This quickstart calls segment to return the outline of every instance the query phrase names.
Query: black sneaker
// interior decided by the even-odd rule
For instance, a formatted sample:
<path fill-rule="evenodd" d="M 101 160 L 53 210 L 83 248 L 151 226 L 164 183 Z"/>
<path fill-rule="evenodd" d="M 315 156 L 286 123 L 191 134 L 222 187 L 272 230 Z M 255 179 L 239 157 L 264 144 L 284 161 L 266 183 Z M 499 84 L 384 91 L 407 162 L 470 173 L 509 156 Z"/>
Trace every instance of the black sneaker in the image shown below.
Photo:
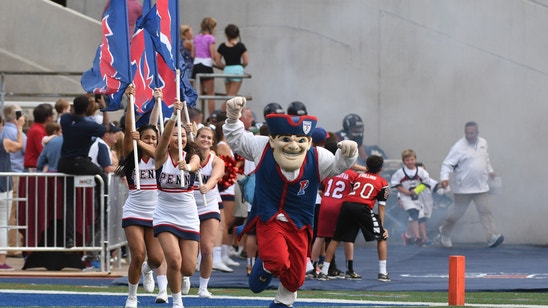
<path fill-rule="evenodd" d="M 383 274 L 379 273 L 378 276 L 378 281 L 387 282 L 391 281 L 388 272 L 387 274 Z"/>
<path fill-rule="evenodd" d="M 316 279 L 318 275 L 318 274 L 315 269 L 313 269 L 311 270 L 307 272 L 306 271 L 305 279 Z"/>
<path fill-rule="evenodd" d="M 496 247 L 502 243 L 503 243 L 504 239 L 504 238 L 503 234 L 496 234 L 498 235 L 493 235 L 493 237 L 488 242 L 488 246 L 492 248 Z"/>
<path fill-rule="evenodd" d="M 329 279 L 344 279 L 345 277 L 345 273 L 339 270 L 340 269 L 336 269 L 332 271 L 328 271 L 328 275 L 327 275 Z"/>
<path fill-rule="evenodd" d="M 323 272 L 319 272 L 316 277 L 317 280 L 321 281 L 325 281 L 331 279 L 331 278 L 327 276 L 329 275 L 325 275 Z"/>
<path fill-rule="evenodd" d="M 358 280 L 363 278 L 360 275 L 353 271 L 352 272 L 346 271 L 345 276 L 346 279 L 351 279 Z"/>

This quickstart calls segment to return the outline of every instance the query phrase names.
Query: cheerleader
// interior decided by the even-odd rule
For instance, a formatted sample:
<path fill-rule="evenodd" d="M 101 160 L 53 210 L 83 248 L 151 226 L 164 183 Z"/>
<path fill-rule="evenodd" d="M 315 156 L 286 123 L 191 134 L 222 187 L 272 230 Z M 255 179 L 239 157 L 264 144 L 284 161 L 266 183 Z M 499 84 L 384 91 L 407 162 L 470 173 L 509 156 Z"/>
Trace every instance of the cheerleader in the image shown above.
<path fill-rule="evenodd" d="M 174 130 L 177 118 L 177 111 L 182 109 L 181 101 L 175 101 L 173 116 L 168 120 L 155 152 L 155 163 L 158 192 L 158 202 L 153 217 L 154 234 L 159 240 L 165 256 L 168 270 L 167 275 L 168 282 L 172 295 L 173 307 L 183 307 L 181 288 L 182 283 L 181 276 L 192 276 L 196 266 L 198 250 L 198 243 L 200 239 L 200 223 L 193 188 L 195 177 L 195 172 L 199 169 L 201 160 L 200 153 L 193 142 L 187 142 L 187 136 L 184 128 Z M 182 147 L 182 157 L 179 157 L 179 147 Z M 181 145 L 178 141 L 178 131 L 180 131 Z"/>

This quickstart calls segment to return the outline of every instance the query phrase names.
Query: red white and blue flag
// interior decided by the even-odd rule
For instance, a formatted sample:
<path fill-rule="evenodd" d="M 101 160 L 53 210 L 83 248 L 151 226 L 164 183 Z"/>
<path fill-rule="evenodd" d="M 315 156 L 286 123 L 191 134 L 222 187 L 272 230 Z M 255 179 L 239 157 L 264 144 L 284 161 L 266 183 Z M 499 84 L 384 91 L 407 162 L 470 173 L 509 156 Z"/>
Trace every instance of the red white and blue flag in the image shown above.
<path fill-rule="evenodd" d="M 198 95 L 191 85 L 189 81 L 190 76 L 185 76 L 184 62 L 179 51 L 180 38 L 179 33 L 179 0 L 157 0 L 156 6 L 160 22 L 160 40 L 162 47 L 157 48 L 159 55 L 157 63 L 160 77 L 165 85 L 163 89 L 163 97 L 166 104 L 170 106 L 175 102 L 177 90 L 176 87 L 180 86 L 180 100 L 185 101 L 190 109 L 195 106 Z M 181 73 L 180 80 L 176 81 L 175 69 L 179 69 Z"/>
<path fill-rule="evenodd" d="M 133 80 L 135 91 L 135 107 L 137 114 L 142 114 L 151 110 L 154 103 L 153 93 L 153 89 L 157 87 L 157 77 L 155 53 L 153 49 L 146 46 L 152 44 L 149 36 L 143 29 L 139 29 L 133 37 L 131 45 L 131 52 L 132 64 L 136 64 L 136 68 Z"/>
<path fill-rule="evenodd" d="M 143 30 L 145 49 L 143 56 L 147 62 L 139 61 L 134 83 L 136 90 L 136 110 L 143 116 L 137 121 L 139 125 L 148 123 L 149 114 L 155 103 L 153 99 L 147 100 L 146 96 L 139 98 L 140 92 L 144 95 L 150 91 L 150 98 L 154 88 L 161 88 L 163 93 L 162 114 L 165 119 L 173 114 L 173 106 L 176 96 L 177 86 L 175 69 L 179 67 L 181 72 L 185 72 L 178 46 L 179 42 L 178 0 L 158 0 L 155 6 L 149 9 L 149 0 L 145 0 L 143 7 L 147 12 L 138 22 L 137 27 Z M 182 76 L 179 85 L 181 89 L 181 100 L 185 100 L 190 108 L 194 107 L 197 99 L 197 94 L 188 80 L 189 76 Z M 136 54 L 140 52 L 139 42 L 134 35 L 131 48 L 136 50 Z M 153 79 L 146 78 L 148 72 L 154 72 Z M 151 89 L 138 90 L 147 86 Z M 147 65 L 139 65 L 140 62 Z"/>
<path fill-rule="evenodd" d="M 113 0 L 105 13 L 103 20 L 103 38 L 96 55 L 92 68 L 84 73 L 80 81 L 86 92 L 108 94 L 108 106 L 101 111 L 112 111 L 119 110 L 124 93 L 128 85 L 133 81 L 135 88 L 135 105 L 137 114 L 146 116 L 154 107 L 153 88 L 161 88 L 163 92 L 163 104 L 162 108 L 164 117 L 170 117 L 173 111 L 172 106 L 176 97 L 177 84 L 175 71 L 177 67 L 184 73 L 184 65 L 178 48 L 179 40 L 179 19 L 178 0 L 157 0 L 157 4 L 151 7 L 151 0 L 145 0 L 143 4 L 143 14 L 137 22 L 137 29 L 132 38 L 130 47 L 127 27 L 127 9 L 125 0 Z M 181 90 L 181 100 L 185 100 L 190 108 L 194 107 L 197 99 L 197 94 L 188 80 L 189 76 L 182 75 L 179 83 Z"/>
<path fill-rule="evenodd" d="M 153 19 L 157 19 L 155 7 L 151 10 L 151 0 L 145 0 L 143 4 L 143 14 L 137 22 L 137 30 L 133 36 L 130 47 L 131 51 L 131 62 L 134 69 L 133 76 L 133 82 L 135 89 L 135 103 L 136 113 L 141 115 L 151 111 L 154 105 L 154 101 L 153 94 L 154 88 L 159 88 L 162 86 L 159 82 L 156 61 L 156 54 L 150 33 L 144 29 L 146 24 L 158 24 Z M 119 92 L 113 99 L 117 102 L 121 101 L 123 93 Z"/>
<path fill-rule="evenodd" d="M 137 126 L 146 125 L 149 121 L 150 114 L 156 102 L 153 96 L 153 92 L 155 88 L 164 88 L 165 84 L 158 73 L 157 64 L 157 50 L 163 50 L 166 48 L 160 44 L 159 36 L 159 17 L 157 13 L 156 6 L 151 7 L 151 0 L 145 0 L 143 4 L 143 16 L 138 20 L 137 25 L 138 29 L 132 40 L 131 47 L 132 59 L 135 59 L 136 66 L 136 70 L 134 78 L 135 94 L 135 104 L 136 112 L 141 115 L 137 122 Z M 162 114 L 166 117 L 170 117 L 173 112 L 172 108 L 170 108 L 162 101 Z"/>
<path fill-rule="evenodd" d="M 132 82 L 132 74 L 130 64 L 130 55 L 128 26 L 127 7 L 126 0 L 112 0 L 109 7 L 105 12 L 102 22 L 102 26 L 103 38 L 97 50 L 93 65 L 91 69 L 83 73 L 81 80 L 81 84 L 84 90 L 89 93 L 102 94 L 112 94 L 126 88 L 128 84 Z"/>
<path fill-rule="evenodd" d="M 155 66 L 154 87 L 161 88 L 163 93 L 163 104 L 162 109 L 164 117 L 170 117 L 173 111 L 172 106 L 176 98 L 177 89 L 176 74 L 175 70 L 179 68 L 181 72 L 184 72 L 184 64 L 178 48 L 179 42 L 179 19 L 178 0 L 157 0 L 156 5 L 150 9 L 146 15 L 138 22 L 137 27 L 145 30 L 145 53 L 149 65 L 153 62 L 152 58 L 153 54 L 156 56 Z M 186 101 L 189 107 L 194 107 L 197 99 L 197 94 L 188 80 L 189 76 L 182 76 L 179 84 L 181 91 L 181 100 Z M 149 105 L 154 104 L 145 104 L 141 111 L 146 112 L 152 109 Z M 132 42 L 132 54 L 134 47 L 135 42 Z M 140 100 L 136 98 L 136 106 Z M 138 91 L 136 83 L 136 97 Z M 154 49 L 154 54 L 150 51 Z M 142 5 L 145 8 L 147 4 Z M 139 74 L 139 70 L 135 74 Z"/>

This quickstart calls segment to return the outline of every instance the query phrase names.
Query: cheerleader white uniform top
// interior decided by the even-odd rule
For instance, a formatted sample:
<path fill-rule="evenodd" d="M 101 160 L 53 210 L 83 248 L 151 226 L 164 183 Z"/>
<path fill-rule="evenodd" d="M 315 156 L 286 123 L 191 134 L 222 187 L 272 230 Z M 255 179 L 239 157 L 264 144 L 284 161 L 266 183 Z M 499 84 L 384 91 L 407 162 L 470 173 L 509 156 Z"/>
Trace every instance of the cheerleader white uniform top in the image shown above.
<path fill-rule="evenodd" d="M 219 201 L 220 197 L 217 185 L 215 185 L 215 188 L 206 192 L 205 196 L 207 204 L 204 205 L 204 201 L 201 193 L 199 189 L 200 187 L 199 181 L 197 175 L 194 184 L 194 195 L 196 202 L 199 216 L 208 215 L 215 213 L 219 214 L 220 219 Z M 205 184 L 210 178 L 212 174 L 213 170 L 213 162 L 215 157 L 216 157 L 214 153 L 210 152 L 205 162 L 201 166 L 200 174 L 202 178 L 202 183 Z"/>
<path fill-rule="evenodd" d="M 128 196 L 123 207 L 122 224 L 122 228 L 131 225 L 138 225 L 148 227 L 152 227 L 153 216 L 154 210 L 157 204 L 157 188 L 155 168 L 155 163 L 154 159 L 149 157 L 147 160 L 141 158 L 138 165 L 139 169 L 140 190 L 137 190 L 135 178 L 135 169 L 126 171 L 126 177 L 129 188 Z"/>

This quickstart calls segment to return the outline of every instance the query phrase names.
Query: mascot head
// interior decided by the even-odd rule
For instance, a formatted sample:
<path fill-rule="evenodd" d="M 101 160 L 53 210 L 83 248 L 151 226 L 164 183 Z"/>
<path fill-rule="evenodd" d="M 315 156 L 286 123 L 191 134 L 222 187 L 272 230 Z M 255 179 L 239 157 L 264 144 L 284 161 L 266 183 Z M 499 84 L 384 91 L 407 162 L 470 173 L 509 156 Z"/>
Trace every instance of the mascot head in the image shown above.
<path fill-rule="evenodd" d="M 283 114 L 268 114 L 265 119 L 270 135 L 270 146 L 272 147 L 275 160 L 284 171 L 294 171 L 299 169 L 303 163 L 307 152 L 312 145 L 312 139 L 311 135 L 315 128 L 317 123 L 317 117 L 307 115 L 301 116 L 294 116 Z"/>

